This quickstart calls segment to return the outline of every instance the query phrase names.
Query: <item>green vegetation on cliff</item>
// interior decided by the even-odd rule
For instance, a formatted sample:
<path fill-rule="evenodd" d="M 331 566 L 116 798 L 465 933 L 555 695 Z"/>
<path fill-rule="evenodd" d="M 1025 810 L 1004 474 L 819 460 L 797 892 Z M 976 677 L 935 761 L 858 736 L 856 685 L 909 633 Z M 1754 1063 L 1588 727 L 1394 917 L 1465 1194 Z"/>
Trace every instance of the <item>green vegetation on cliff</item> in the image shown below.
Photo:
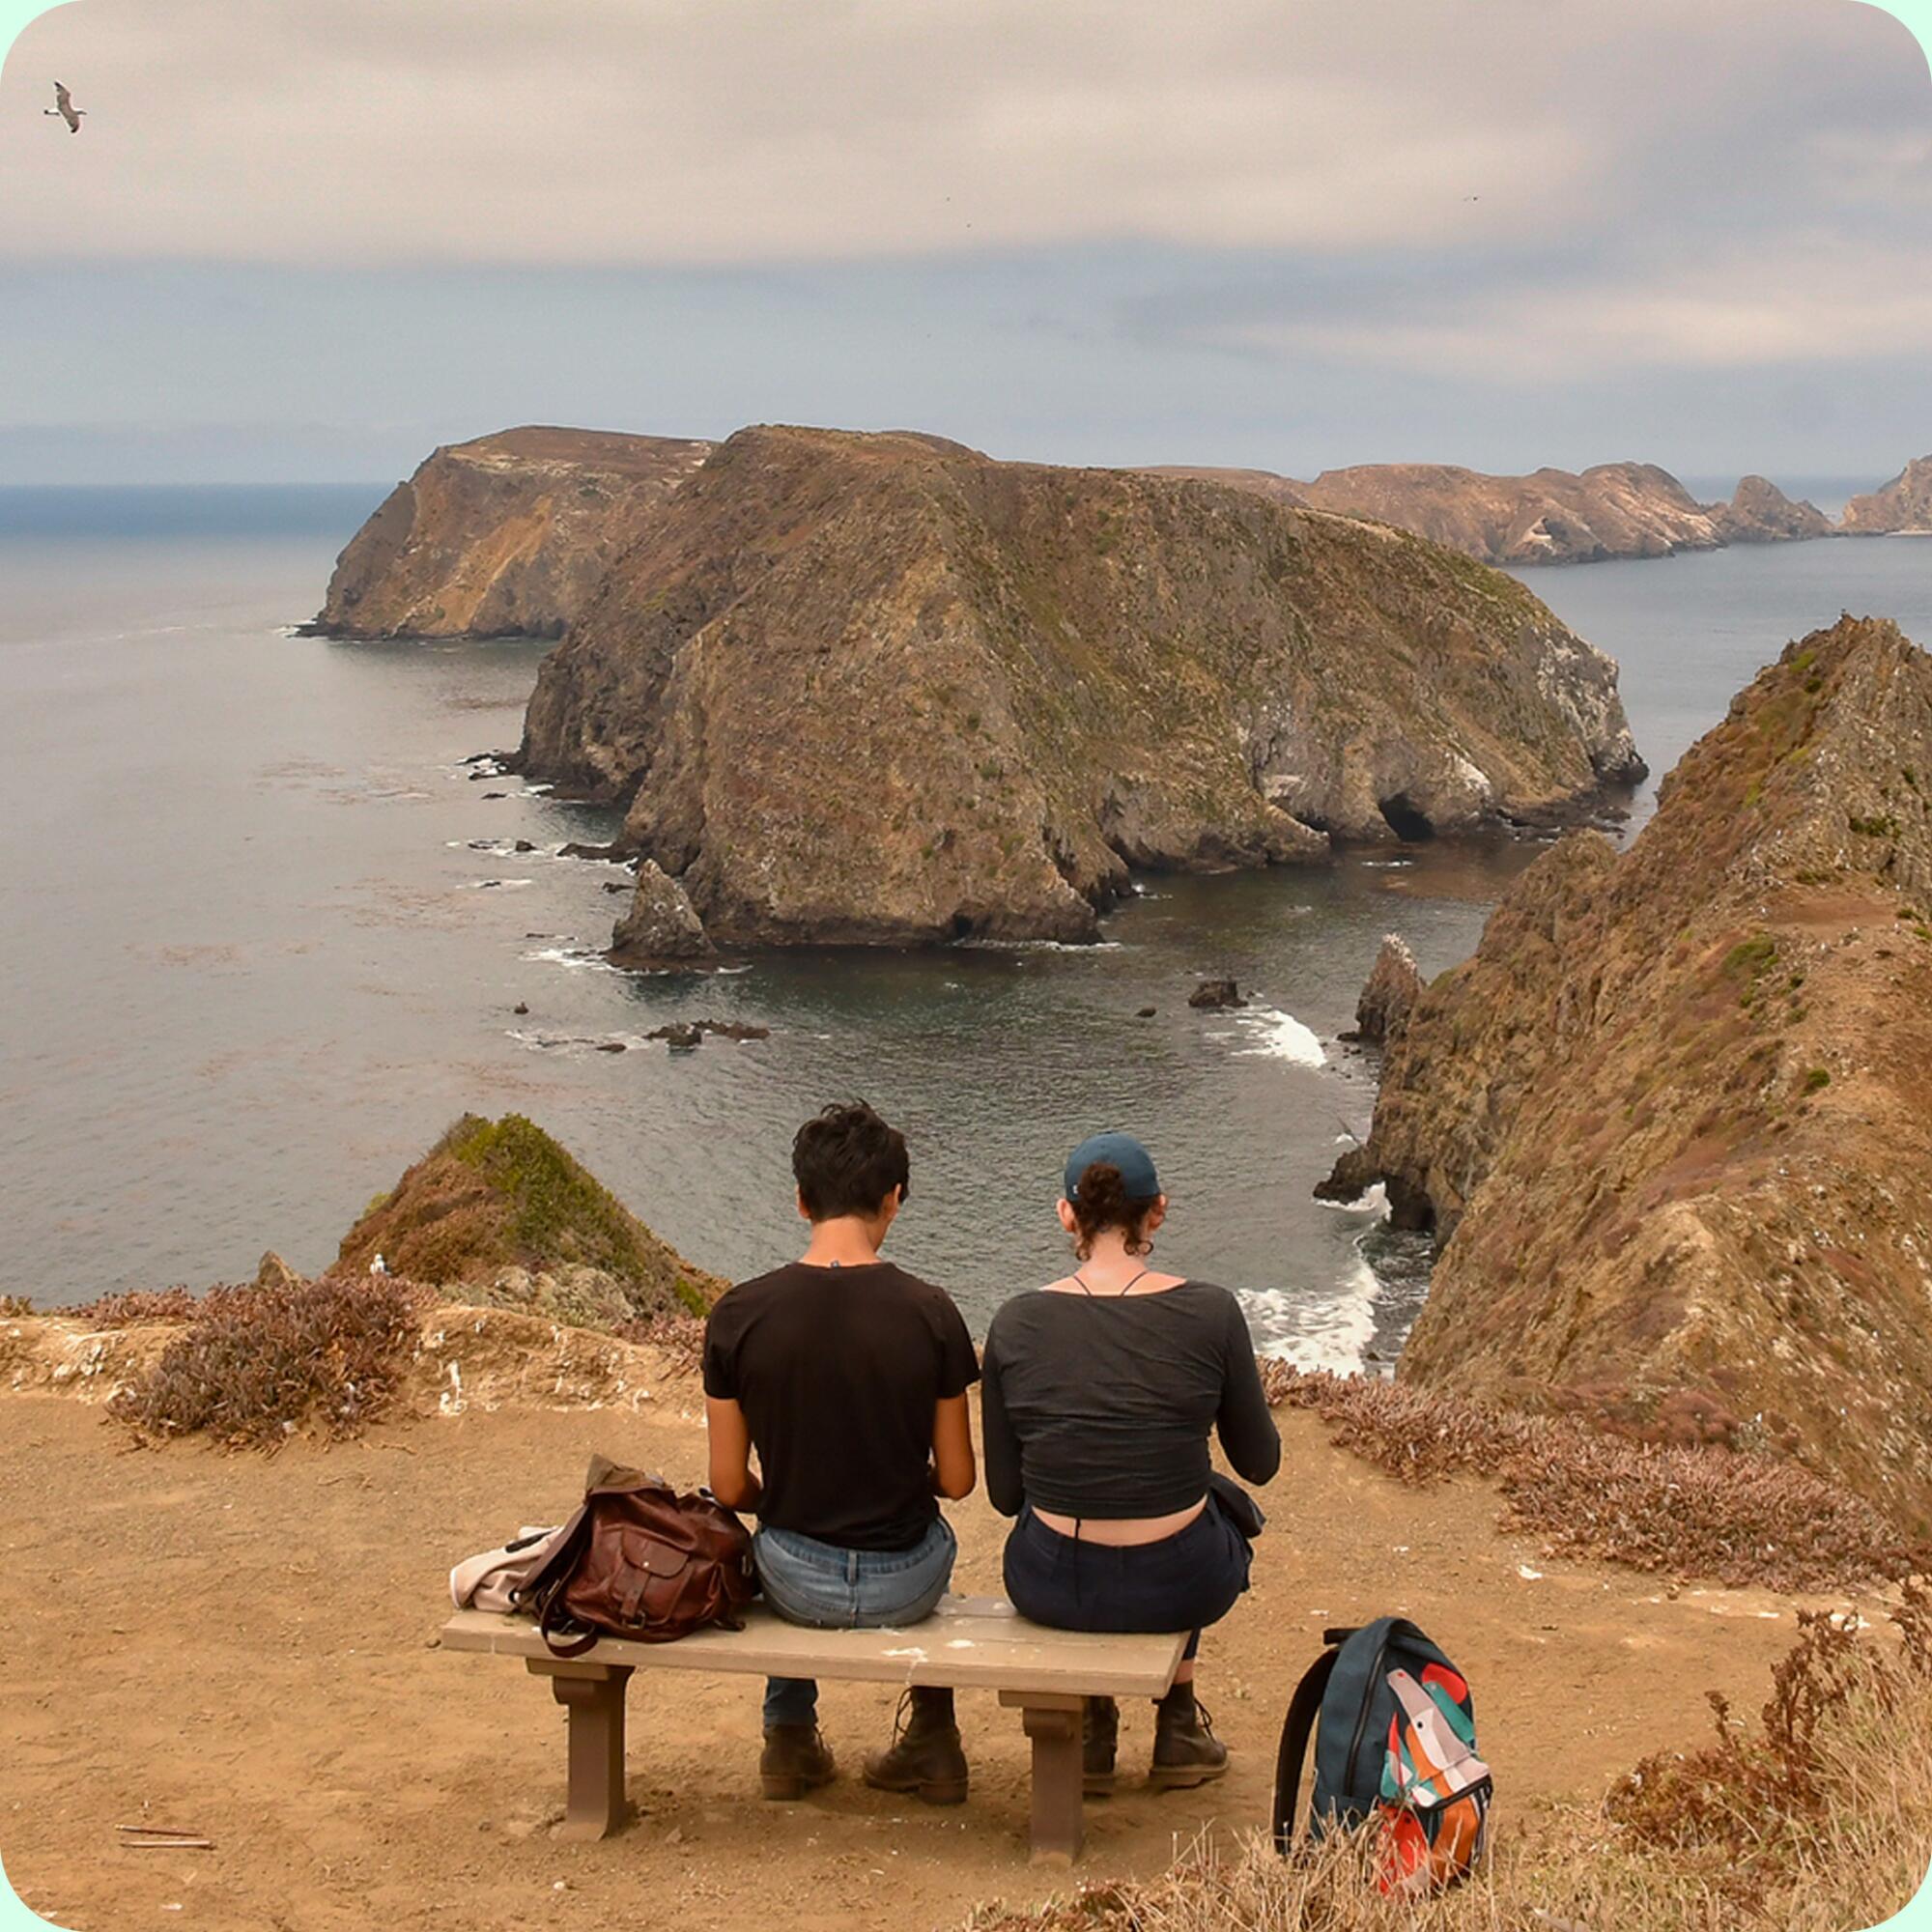
<path fill-rule="evenodd" d="M 680 1307 L 702 1313 L 724 1284 L 688 1263 L 645 1226 L 552 1137 L 522 1115 L 509 1114 L 495 1122 L 470 1114 L 461 1118 L 387 1194 L 377 1199 L 342 1241 L 336 1271 L 365 1272 L 379 1253 L 393 1274 L 437 1287 L 486 1287 L 508 1268 L 550 1275 L 567 1269 L 590 1269 L 618 1285 L 632 1317 L 645 1317 Z"/>

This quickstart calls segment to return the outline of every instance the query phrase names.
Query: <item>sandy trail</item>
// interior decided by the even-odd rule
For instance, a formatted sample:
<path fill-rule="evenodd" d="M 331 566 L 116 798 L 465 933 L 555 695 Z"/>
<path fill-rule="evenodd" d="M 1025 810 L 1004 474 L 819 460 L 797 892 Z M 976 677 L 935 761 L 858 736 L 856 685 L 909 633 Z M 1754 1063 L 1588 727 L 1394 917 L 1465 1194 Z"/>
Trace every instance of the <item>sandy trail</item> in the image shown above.
<path fill-rule="evenodd" d="M 696 1386 L 671 1380 L 636 1413 L 503 1410 L 398 1424 L 334 1451 L 298 1443 L 272 1461 L 188 1446 L 132 1454 L 98 1409 L 60 1396 L 0 1396 L 0 1857 L 26 1902 L 71 1932 L 163 1925 L 253 1928 L 720 1927 L 952 1926 L 979 1900 L 1038 1900 L 1068 1881 L 1026 1864 L 1027 1753 L 1016 1716 L 984 1697 L 960 1700 L 974 1790 L 964 1808 L 930 1810 L 863 1787 L 856 1764 L 889 1730 L 895 1696 L 876 1687 L 826 1685 L 820 1712 L 842 1776 L 810 1803 L 769 1805 L 756 1795 L 757 1687 L 747 1679 L 635 1678 L 630 1697 L 630 1792 L 640 1817 L 622 1836 L 589 1847 L 554 1842 L 546 1821 L 561 1806 L 563 1721 L 546 1688 L 512 1663 L 435 1650 L 448 1563 L 529 1520 L 554 1520 L 573 1503 L 592 1449 L 695 1480 L 703 1468 Z M 1236 1763 L 1220 1785 L 1159 1797 L 1134 1785 L 1090 1808 L 1085 1877 L 1151 1872 L 1196 1831 L 1265 1821 L 1275 1739 L 1289 1693 L 1325 1626 L 1401 1610 L 1417 1618 L 1471 1674 L 1505 1832 L 1551 1799 L 1593 1799 L 1643 1753 L 1699 1736 L 1707 1686 L 1754 1710 L 1793 1632 L 1793 1602 L 1767 1593 L 1700 1589 L 1543 1556 L 1536 1541 L 1498 1534 L 1493 1494 L 1473 1481 L 1411 1492 L 1331 1448 L 1310 1416 L 1284 1411 L 1285 1471 L 1264 1497 L 1271 1517 L 1250 1595 L 1204 1647 L 1203 1692 Z M 997 1591 L 1002 1525 L 979 1496 L 951 1511 L 963 1544 L 957 1588 Z M 115 1826 L 142 1819 L 213 1836 L 213 1853 L 119 1851 Z M 1123 1711 L 1122 1767 L 1145 1766 L 1151 1710 Z"/>

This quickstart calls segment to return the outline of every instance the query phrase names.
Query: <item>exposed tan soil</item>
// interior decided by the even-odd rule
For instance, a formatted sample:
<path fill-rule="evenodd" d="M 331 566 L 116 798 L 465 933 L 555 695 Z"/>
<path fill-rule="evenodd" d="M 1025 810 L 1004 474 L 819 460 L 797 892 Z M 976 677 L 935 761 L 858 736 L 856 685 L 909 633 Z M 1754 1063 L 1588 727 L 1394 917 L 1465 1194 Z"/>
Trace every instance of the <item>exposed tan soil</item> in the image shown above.
<path fill-rule="evenodd" d="M 398 1423 L 328 1451 L 298 1440 L 271 1461 L 189 1445 L 133 1452 L 98 1406 L 33 1389 L 0 1398 L 0 1833 L 9 1878 L 34 1909 L 71 1930 L 156 1925 L 361 1928 L 953 1926 L 976 1902 L 1037 1902 L 1067 1882 L 1025 1863 L 1026 1753 L 1015 1714 L 964 1698 L 972 1800 L 960 1810 L 928 1810 L 866 1789 L 855 1776 L 865 1748 L 884 1741 L 894 1699 L 871 1687 L 827 1685 L 821 1700 L 843 1775 L 806 1804 L 765 1804 L 756 1795 L 757 1686 L 742 1680 L 633 1684 L 629 1789 L 639 1822 L 615 1840 L 577 1847 L 553 1841 L 547 1821 L 561 1804 L 562 1715 L 513 1664 L 439 1653 L 445 1570 L 526 1520 L 554 1520 L 572 1501 L 589 1453 L 601 1451 L 693 1480 L 702 1469 L 699 1392 L 690 1380 L 633 1373 L 646 1351 L 623 1350 L 623 1374 L 606 1378 L 609 1406 L 575 1411 L 471 1407 Z M 1203 1696 L 1236 1753 L 1235 1771 L 1206 1791 L 1156 1796 L 1137 1788 L 1091 1807 L 1085 1877 L 1153 1873 L 1201 1827 L 1251 1827 L 1265 1820 L 1277 1726 L 1322 1626 L 1405 1609 L 1439 1638 L 1473 1676 L 1487 1752 L 1500 1777 L 1499 1829 L 1522 1831 L 1552 1801 L 1592 1801 L 1645 1752 L 1696 1741 L 1715 1686 L 1748 1710 L 1792 1636 L 1794 1602 L 1546 1558 L 1534 1540 L 1498 1534 L 1494 1493 L 1466 1480 L 1405 1490 L 1328 1445 L 1316 1418 L 1283 1411 L 1285 1472 L 1264 1495 L 1270 1518 L 1250 1596 L 1211 1635 L 1203 1654 Z M 996 1590 L 1003 1526 L 978 1495 L 952 1510 L 962 1543 L 959 1587 Z M 139 1820 L 200 1831 L 213 1852 L 124 1852 L 115 1826 Z M 1144 1758 L 1150 1713 L 1123 1712 L 1123 1762 Z M 594 1375 L 570 1379 L 561 1400 L 603 1402 Z M 440 1399 L 427 1361 L 412 1398 L 433 1411 Z"/>

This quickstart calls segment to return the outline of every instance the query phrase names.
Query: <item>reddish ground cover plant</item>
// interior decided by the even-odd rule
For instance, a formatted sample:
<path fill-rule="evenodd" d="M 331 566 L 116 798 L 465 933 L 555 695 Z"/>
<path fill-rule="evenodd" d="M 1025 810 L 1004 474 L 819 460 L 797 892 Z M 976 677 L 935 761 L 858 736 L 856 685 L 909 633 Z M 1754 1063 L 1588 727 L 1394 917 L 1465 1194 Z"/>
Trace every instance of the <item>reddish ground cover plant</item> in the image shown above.
<path fill-rule="evenodd" d="M 306 1425 L 335 1438 L 354 1435 L 390 1405 L 405 1373 L 418 1331 L 421 1291 L 388 1276 L 213 1288 L 193 1308 L 192 1321 L 113 1402 L 110 1410 L 143 1438 L 171 1438 L 199 1433 L 229 1446 L 273 1447 Z"/>

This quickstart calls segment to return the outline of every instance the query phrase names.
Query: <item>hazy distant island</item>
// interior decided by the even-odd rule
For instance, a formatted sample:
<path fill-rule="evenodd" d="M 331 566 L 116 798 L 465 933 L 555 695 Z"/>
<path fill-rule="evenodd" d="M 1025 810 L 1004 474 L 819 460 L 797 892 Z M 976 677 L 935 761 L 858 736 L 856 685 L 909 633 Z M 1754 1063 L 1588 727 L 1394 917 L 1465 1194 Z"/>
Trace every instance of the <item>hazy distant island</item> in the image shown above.
<path fill-rule="evenodd" d="M 1883 533 L 1899 528 L 1889 499 L 1904 479 L 1859 502 L 1872 506 L 1863 520 L 1836 526 L 1809 501 L 1794 501 L 1763 475 L 1746 476 L 1729 501 L 1700 504 L 1671 473 L 1654 465 L 1625 462 L 1600 465 L 1577 473 L 1547 468 L 1522 476 L 1491 475 L 1448 465 L 1375 465 L 1324 471 L 1309 483 L 1254 469 L 1169 469 L 1154 472 L 1222 480 L 1282 501 L 1388 523 L 1429 537 L 1491 564 L 1513 566 L 1658 557 L 1740 544 L 1804 541 L 1846 533 Z"/>
<path fill-rule="evenodd" d="M 1323 859 L 1332 838 L 1387 841 L 1506 824 L 1559 825 L 1584 820 L 1644 771 L 1618 698 L 1615 668 L 1510 578 L 1412 534 L 1214 481 L 1000 462 L 933 436 L 753 427 L 718 444 L 527 428 L 434 453 L 344 551 L 317 628 L 333 636 L 561 634 L 529 705 L 518 762 L 526 774 L 626 810 L 623 845 L 642 863 L 639 908 L 622 937 L 632 953 L 691 953 L 717 946 L 931 943 L 971 938 L 1089 940 L 1135 867 L 1201 870 Z"/>

